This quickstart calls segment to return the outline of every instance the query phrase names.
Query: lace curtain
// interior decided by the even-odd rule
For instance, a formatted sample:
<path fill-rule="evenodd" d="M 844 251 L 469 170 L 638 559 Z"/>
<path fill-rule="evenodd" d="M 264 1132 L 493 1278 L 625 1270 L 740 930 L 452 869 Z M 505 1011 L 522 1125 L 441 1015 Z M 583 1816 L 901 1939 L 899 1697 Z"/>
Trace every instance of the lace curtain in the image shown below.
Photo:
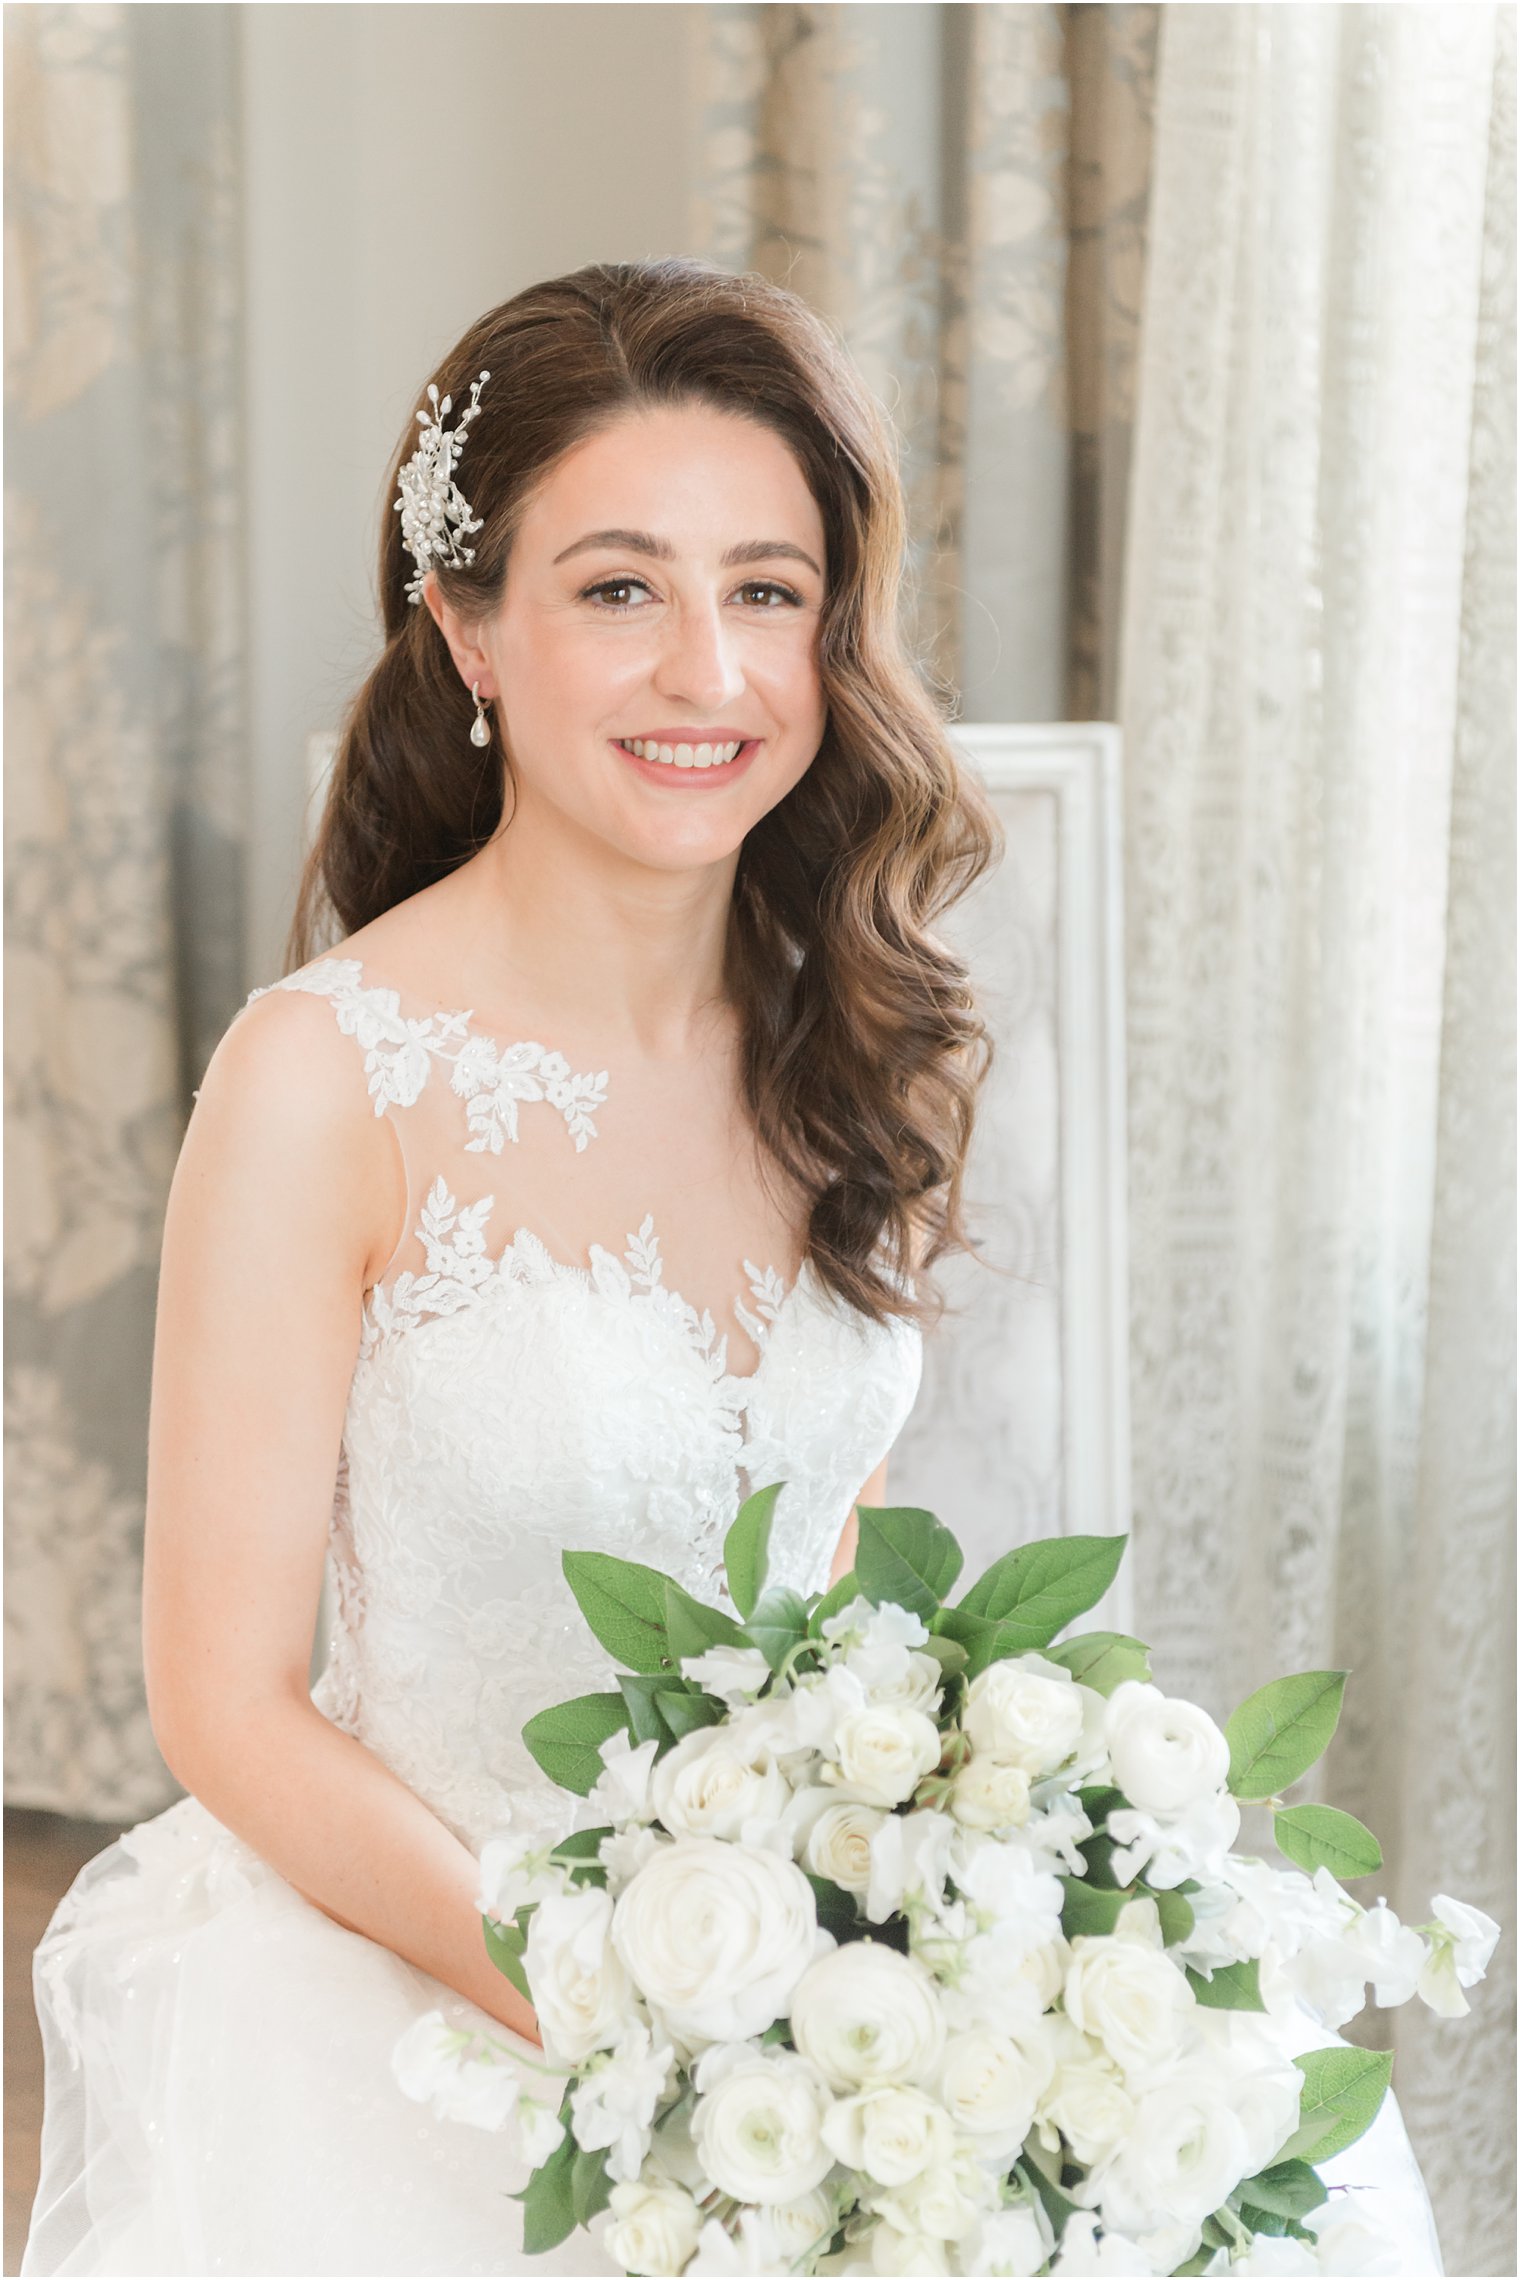
<path fill-rule="evenodd" d="M 1466 2023 L 1398 2013 L 1401 2094 L 1435 2195 L 1451 2271 L 1513 2272 L 1514 769 L 1514 13 L 1506 8 L 721 7 L 701 10 L 702 250 L 791 282 L 835 320 L 903 429 L 917 537 L 919 642 L 967 720 L 1116 717 L 1125 729 L 1132 1399 L 1138 1621 L 1172 1684 L 1220 1712 L 1276 1671 L 1332 1663 L 1356 1672 L 1326 1784 L 1384 1838 L 1390 1899 L 1419 1922 L 1435 1888 L 1464 1894 L 1502 1919 L 1506 1943 Z"/>
<path fill-rule="evenodd" d="M 192 1087 L 241 994 L 241 690 L 232 11 L 218 7 L 42 6 L 6 11 L 6 1101 L 6 1799 L 104 1820 L 149 1812 L 177 1794 L 150 1733 L 142 1692 L 139 1611 L 147 1398 L 161 1217 Z"/>

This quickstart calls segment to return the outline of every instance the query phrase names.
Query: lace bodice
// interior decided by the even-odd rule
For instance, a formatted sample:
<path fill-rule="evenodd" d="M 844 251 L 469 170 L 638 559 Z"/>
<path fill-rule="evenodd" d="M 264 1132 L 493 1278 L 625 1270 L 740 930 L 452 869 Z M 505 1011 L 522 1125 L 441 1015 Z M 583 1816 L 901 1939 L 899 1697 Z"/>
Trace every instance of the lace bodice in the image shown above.
<path fill-rule="evenodd" d="M 560 1570 L 564 1548 L 600 1549 L 666 1569 L 701 1597 L 722 1599 L 721 1538 L 743 1495 L 778 1480 L 770 1575 L 804 1592 L 821 1588 L 853 1499 L 895 1440 L 918 1390 L 922 1354 L 917 1326 L 900 1318 L 879 1325 L 842 1304 L 805 1263 L 789 1286 L 773 1266 L 744 1261 L 749 1293 L 732 1310 L 760 1354 L 753 1372 L 729 1372 L 727 1332 L 665 1283 L 660 1231 L 647 1213 L 619 1255 L 595 1241 L 573 1265 L 524 1224 L 506 1231 L 495 1191 L 534 1192 L 504 1156 L 544 1165 L 554 1145 L 562 1181 L 595 1138 L 609 1073 L 575 1074 L 559 1052 L 478 1034 L 465 1012 L 404 1013 L 397 990 L 368 983 L 358 959 L 326 958 L 271 986 L 324 998 L 361 1053 L 376 1114 L 394 1119 L 409 1184 L 408 1234 L 366 1298 L 344 1426 L 328 1554 L 333 1617 L 326 1666 L 313 1697 L 332 1719 L 364 1741 L 473 1848 L 557 1796 L 520 1741 L 523 1722 L 544 1705 L 612 1685 L 610 1663 L 587 1629 Z"/>

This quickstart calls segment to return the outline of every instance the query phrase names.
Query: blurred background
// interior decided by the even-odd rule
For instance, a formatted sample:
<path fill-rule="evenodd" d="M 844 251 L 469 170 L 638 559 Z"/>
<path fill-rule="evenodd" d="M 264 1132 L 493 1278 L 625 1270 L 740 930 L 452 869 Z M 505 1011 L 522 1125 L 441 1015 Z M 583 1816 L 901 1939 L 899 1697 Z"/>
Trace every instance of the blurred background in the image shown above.
<path fill-rule="evenodd" d="M 331 730 L 376 648 L 373 562 L 387 465 L 435 360 L 483 308 L 586 261 L 683 252 L 791 284 L 836 325 L 900 428 L 913 524 L 912 637 L 957 716 L 1055 745 L 1070 724 L 1112 723 L 1126 1091 L 1119 1163 L 1126 1271 L 1109 1336 L 1126 1364 L 1132 1625 L 1153 1644 L 1159 1678 L 1222 1715 L 1266 1677 L 1297 1667 L 1355 1671 L 1326 1787 L 1378 1831 L 1391 1904 L 1417 1923 L 1450 1890 L 1501 1919 L 1505 1939 L 1469 2020 L 1438 2021 L 1420 2005 L 1368 2022 L 1399 2049 L 1398 2084 L 1455 2273 L 1512 2273 L 1514 1920 L 1515 10 L 1507 5 L 12 5 L 6 11 L 7 2140 L 8 2234 L 25 2225 L 36 2127 L 27 1955 L 73 1864 L 177 1793 L 155 1750 L 142 1701 L 139 1547 L 155 1277 L 164 1198 L 193 1091 L 221 1029 L 281 956 L 308 821 L 312 740 Z"/>

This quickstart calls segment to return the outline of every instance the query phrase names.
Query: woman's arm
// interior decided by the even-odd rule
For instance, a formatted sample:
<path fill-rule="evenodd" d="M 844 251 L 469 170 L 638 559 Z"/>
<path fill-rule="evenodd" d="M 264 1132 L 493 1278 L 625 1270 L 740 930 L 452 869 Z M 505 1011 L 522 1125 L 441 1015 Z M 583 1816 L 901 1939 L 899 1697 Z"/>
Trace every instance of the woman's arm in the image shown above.
<path fill-rule="evenodd" d="M 856 1497 L 838 1545 L 828 1578 L 830 1588 L 849 1570 L 853 1563 L 858 1537 L 858 1509 L 860 1505 L 879 1506 L 885 1503 L 888 1461 L 885 1457 Z"/>
<path fill-rule="evenodd" d="M 392 1949 L 536 2043 L 534 2015 L 484 1951 L 475 1857 L 369 1749 L 333 1725 L 309 1700 L 310 1656 L 347 1399 L 358 1344 L 362 1290 L 389 1257 L 405 1213 L 405 1184 L 390 1118 L 374 1116 L 357 1054 L 321 1001 L 278 991 L 252 1005 L 229 1029 L 208 1068 L 174 1176 L 165 1227 L 153 1364 L 144 1585 L 144 1643 L 150 1712 L 159 1746 L 176 1777 L 293 1886 L 337 1922 Z"/>

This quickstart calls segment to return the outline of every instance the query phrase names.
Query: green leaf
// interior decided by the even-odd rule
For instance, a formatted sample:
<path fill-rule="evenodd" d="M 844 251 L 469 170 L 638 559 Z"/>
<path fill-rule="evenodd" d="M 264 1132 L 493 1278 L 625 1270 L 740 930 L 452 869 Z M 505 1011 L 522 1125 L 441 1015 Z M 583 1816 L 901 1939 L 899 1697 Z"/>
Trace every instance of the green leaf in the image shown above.
<path fill-rule="evenodd" d="M 1242 2182 L 1230 2198 L 1240 2208 L 1243 2221 L 1254 2230 L 1264 2229 L 1253 2218 L 1263 2212 L 1279 2218 L 1298 2219 L 1327 2200 L 1327 2190 L 1313 2167 L 1299 2158 L 1279 2161 Z"/>
<path fill-rule="evenodd" d="M 1047 1659 L 1069 1670 L 1074 1679 L 1107 1697 L 1125 1680 L 1151 1680 L 1148 1646 L 1127 1635 L 1101 1631 L 1083 1634 L 1043 1650 Z"/>
<path fill-rule="evenodd" d="M 779 1669 L 790 1651 L 807 1636 L 807 1613 L 805 1601 L 796 1591 L 784 1586 L 772 1586 L 762 1594 L 744 1627 L 745 1639 L 763 1652 L 772 1671 Z"/>
<path fill-rule="evenodd" d="M 1300 2101 L 1300 2126 L 1279 2152 L 1279 2162 L 1297 2157 L 1317 2164 L 1339 2154 L 1359 2139 L 1375 2118 L 1391 2078 L 1392 2054 L 1349 2047 L 1333 2047 L 1304 2053 L 1293 2061 L 1306 2078 Z"/>
<path fill-rule="evenodd" d="M 966 1670 L 968 1663 L 968 1653 L 965 1647 L 953 1639 L 930 1632 L 921 1650 L 939 1661 L 943 1677 L 948 1678 Z"/>
<path fill-rule="evenodd" d="M 1104 1936 L 1113 1932 L 1122 1908 L 1133 1895 L 1130 1891 L 1093 1887 L 1078 1879 L 1068 1877 L 1063 1882 L 1062 1931 L 1068 1939 L 1084 1936 Z"/>
<path fill-rule="evenodd" d="M 678 1691 L 684 1691 L 684 1682 L 672 1679 L 670 1672 L 656 1674 L 619 1672 L 616 1679 L 626 1705 L 632 1738 L 635 1745 L 651 1740 L 662 1744 L 669 1739 L 669 1731 L 658 1704 L 658 1697 L 672 1685 Z"/>
<path fill-rule="evenodd" d="M 763 1590 L 767 1573 L 769 1542 L 774 1506 L 784 1483 L 776 1482 L 758 1490 L 744 1500 L 724 1539 L 724 1566 L 730 1595 L 742 1618 L 750 1616 Z"/>
<path fill-rule="evenodd" d="M 807 1629 L 810 1637 L 821 1637 L 822 1624 L 849 1605 L 858 1596 L 863 1596 L 859 1577 L 853 1568 L 839 1578 L 820 1598 L 808 1617 Z"/>
<path fill-rule="evenodd" d="M 1041 2145 L 1037 2133 L 1032 2133 L 1026 2142 L 1023 2154 L 1012 2172 L 1040 2199 L 1058 2242 L 1068 2218 L 1076 2211 L 1077 2204 L 1064 2193 L 1059 2182 L 1061 2161 L 1059 2151 L 1051 2156 Z"/>
<path fill-rule="evenodd" d="M 501 1924 L 489 1916 L 482 1916 L 487 1951 L 493 1963 L 528 2002 L 533 2002 L 522 1961 L 526 1943 L 526 1926 L 536 1903 L 531 1903 L 519 1910 L 517 1920 Z"/>
<path fill-rule="evenodd" d="M 1188 1967 L 1185 1974 L 1198 2003 L 1204 2007 L 1230 2010 L 1265 2011 L 1259 1987 L 1259 1963 L 1255 1958 L 1215 1967 L 1210 1977 Z"/>
<path fill-rule="evenodd" d="M 601 1693 L 577 1697 L 536 1714 L 525 1723 L 521 1737 L 542 1770 L 560 1786 L 580 1795 L 587 1795 L 604 1768 L 599 1752 L 601 1742 L 629 1725 L 627 1709 L 621 1693 Z"/>
<path fill-rule="evenodd" d="M 859 1913 L 854 1896 L 828 1880 L 804 1871 L 813 1890 L 819 1923 L 839 1940 L 853 1937 L 859 1922 Z"/>
<path fill-rule="evenodd" d="M 573 1881 L 579 1885 L 589 1884 L 606 1885 L 606 1872 L 597 1855 L 603 1839 L 613 1834 L 612 1826 L 604 1825 L 572 1832 L 555 1844 L 552 1858 L 568 1867 Z"/>
<path fill-rule="evenodd" d="M 671 1733 L 679 1740 L 692 1731 L 721 1723 L 726 1715 L 725 1704 L 711 1695 L 666 1689 L 658 1695 L 658 1708 Z"/>
<path fill-rule="evenodd" d="M 533 2172 L 524 2188 L 507 2196 L 523 2203 L 522 2246 L 527 2253 L 542 2253 L 560 2244 L 576 2227 L 573 2193 L 573 2169 L 578 2147 L 567 2125 L 566 2134 L 554 2152 Z M 567 2120 L 567 2108 L 562 2108 L 560 2119 Z"/>
<path fill-rule="evenodd" d="M 968 1614 L 961 1607 L 943 1607 L 937 1611 L 930 1623 L 931 1637 L 941 1637 L 961 1646 L 966 1654 L 964 1673 L 968 1680 L 978 1675 L 994 1661 L 1019 1650 L 1003 1637 L 1003 1626 L 988 1618 Z"/>
<path fill-rule="evenodd" d="M 958 1604 L 964 1612 L 998 1621 L 1017 1642 L 1004 1650 L 1008 1653 L 1036 1650 L 1048 1644 L 1067 1623 L 1097 1603 L 1114 1580 L 1128 1538 L 1124 1535 L 1076 1535 L 1047 1539 L 1017 1548 L 993 1564 Z"/>
<path fill-rule="evenodd" d="M 665 1575 L 649 1567 L 595 1551 L 564 1551 L 561 1556 L 563 1572 L 593 1634 L 615 1659 L 636 1672 L 657 1672 L 671 1667 L 665 1624 Z"/>
<path fill-rule="evenodd" d="M 1121 1790 L 1110 1785 L 1093 1785 L 1079 1788 L 1076 1793 L 1078 1802 L 1096 1830 L 1103 1825 L 1112 1811 L 1127 1808 L 1128 1801 Z"/>
<path fill-rule="evenodd" d="M 592 2150 L 578 2149 L 572 2159 L 570 2178 L 571 2200 L 575 2223 L 583 2227 L 589 2224 L 592 2217 L 609 2205 L 611 2182 L 607 2169 L 607 2148 Z"/>
<path fill-rule="evenodd" d="M 1151 1897 L 1156 1903 L 1164 1945 L 1174 1946 L 1184 1942 L 1196 1926 L 1194 1912 L 1185 1897 L 1176 1889 L 1152 1890 L 1142 1884 L 1136 1888 L 1136 1896 Z"/>
<path fill-rule="evenodd" d="M 1282 1792 L 1321 1756 L 1337 1726 L 1347 1672 L 1313 1671 L 1274 1680 L 1248 1697 L 1228 1720 L 1224 1734 L 1232 1752 L 1228 1785 L 1233 1796 L 1248 1800 L 1266 1799 Z"/>
<path fill-rule="evenodd" d="M 952 1532 L 928 1511 L 910 1507 L 881 1508 L 858 1506 L 859 1528 L 854 1567 L 862 1592 L 876 1604 L 895 1603 L 929 1621 L 960 1574 L 964 1556 Z"/>
<path fill-rule="evenodd" d="M 678 1665 L 688 1657 L 702 1655 L 714 1646 L 742 1647 L 748 1643 L 740 1624 L 722 1610 L 698 1600 L 672 1579 L 667 1579 L 665 1587 L 664 1624 L 670 1655 Z"/>
<path fill-rule="evenodd" d="M 1280 1809 L 1273 1817 L 1274 1835 L 1280 1850 L 1297 1865 L 1311 1874 L 1319 1867 L 1326 1867 L 1336 1879 L 1343 1882 L 1373 1873 L 1382 1866 L 1383 1856 L 1377 1838 L 1356 1817 L 1338 1809 L 1316 1803 Z"/>

